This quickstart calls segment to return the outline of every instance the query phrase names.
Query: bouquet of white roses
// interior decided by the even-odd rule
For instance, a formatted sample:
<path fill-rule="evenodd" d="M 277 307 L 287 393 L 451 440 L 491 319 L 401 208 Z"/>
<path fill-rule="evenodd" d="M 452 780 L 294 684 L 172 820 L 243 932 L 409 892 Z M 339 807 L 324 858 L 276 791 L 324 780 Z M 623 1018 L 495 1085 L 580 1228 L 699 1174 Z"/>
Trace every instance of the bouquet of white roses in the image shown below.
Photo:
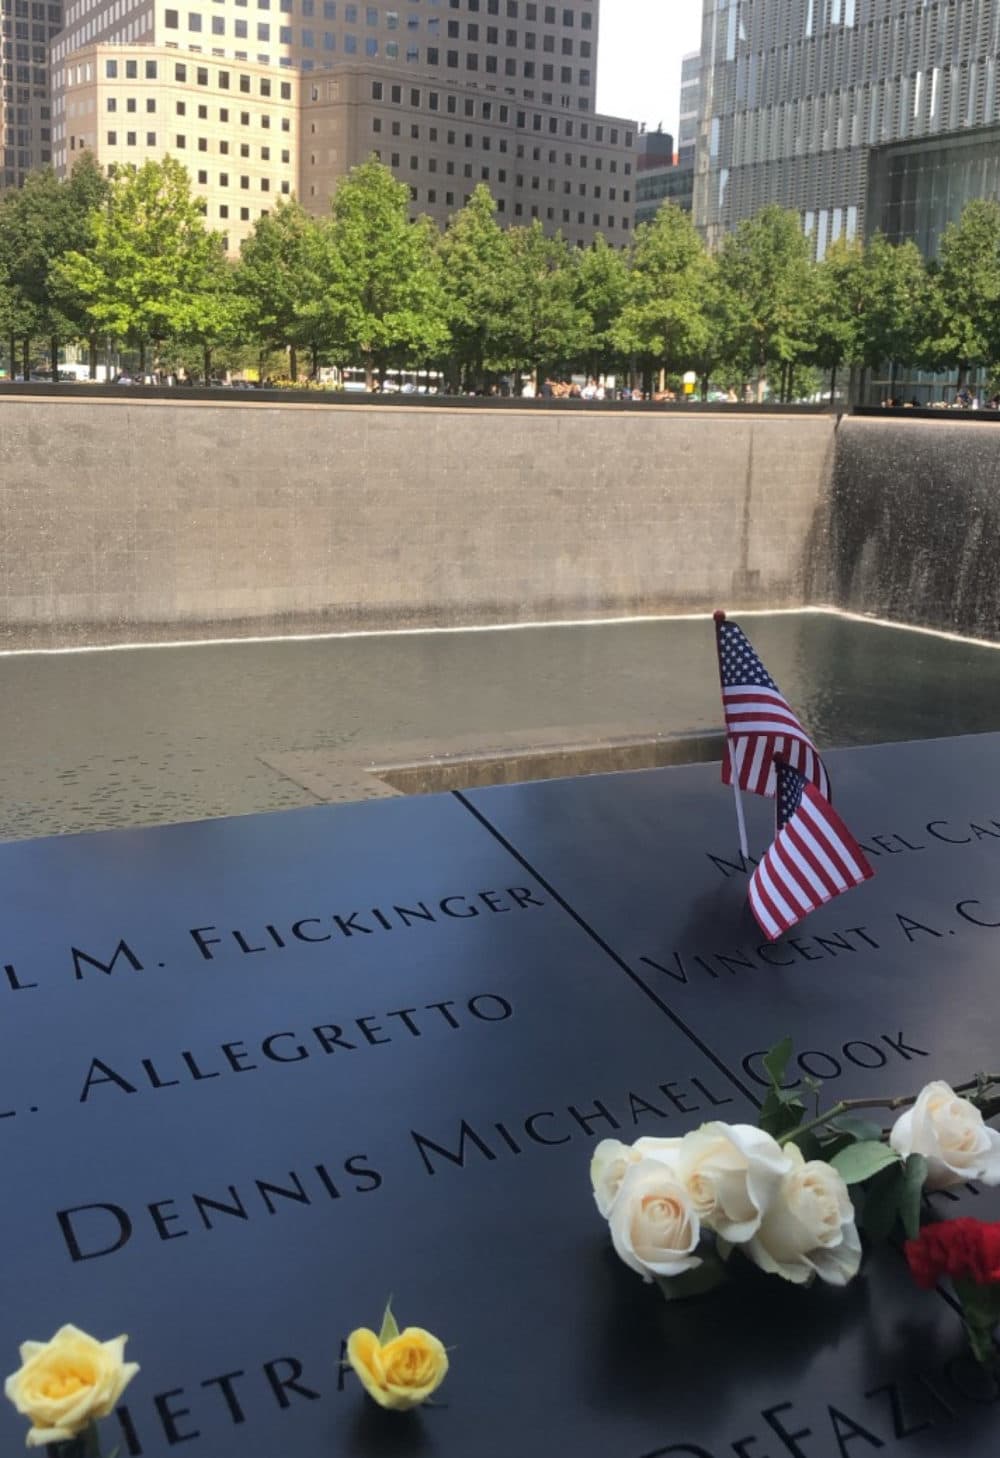
<path fill-rule="evenodd" d="M 787 1038 L 763 1060 L 772 1085 L 760 1113 L 760 1126 L 712 1122 L 678 1138 L 642 1137 L 631 1145 L 604 1139 L 593 1152 L 591 1178 L 595 1200 L 619 1257 L 648 1281 L 656 1280 L 667 1299 L 704 1292 L 725 1277 L 725 1262 L 736 1248 L 763 1271 L 804 1286 L 818 1279 L 843 1287 L 859 1272 L 862 1252 L 859 1225 L 872 1240 L 884 1239 L 899 1225 L 909 1238 L 919 1233 L 923 1193 L 970 1181 L 1000 1185 L 1000 1136 L 983 1119 L 999 1111 L 995 1078 L 981 1074 L 957 1090 L 937 1080 L 912 1097 L 844 1101 L 809 1119 L 801 1095 L 781 1087 L 793 1046 Z M 857 1109 L 906 1109 L 889 1127 L 856 1116 Z"/>

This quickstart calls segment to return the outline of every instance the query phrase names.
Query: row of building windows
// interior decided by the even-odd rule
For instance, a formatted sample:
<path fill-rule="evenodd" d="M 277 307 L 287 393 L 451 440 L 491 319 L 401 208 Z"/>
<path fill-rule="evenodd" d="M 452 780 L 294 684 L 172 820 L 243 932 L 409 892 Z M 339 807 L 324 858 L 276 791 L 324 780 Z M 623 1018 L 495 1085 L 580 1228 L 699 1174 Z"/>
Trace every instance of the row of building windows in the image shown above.
<path fill-rule="evenodd" d="M 587 153 L 575 154 L 568 152 L 563 154 L 563 165 L 586 170 L 589 164 Z M 480 149 L 486 151 L 492 150 L 494 139 L 487 133 L 480 138 Z M 439 128 L 431 126 L 427 130 L 427 140 L 434 145 L 439 142 Z M 383 135 L 383 118 L 376 117 L 372 119 L 372 134 Z M 445 134 L 445 140 L 450 147 L 459 145 L 457 133 L 449 129 Z M 464 133 L 462 144 L 467 150 L 475 146 L 475 134 Z M 497 140 L 497 151 L 505 156 L 509 149 L 508 139 L 502 137 Z M 411 140 L 418 141 L 421 136 L 421 127 L 412 123 L 408 132 Z M 515 147 L 515 156 L 519 159 L 527 159 L 527 150 L 523 143 Z M 531 159 L 537 163 L 542 161 L 543 148 L 533 147 Z M 594 171 L 603 171 L 604 158 L 598 155 L 593 158 Z M 558 153 L 551 148 L 546 157 L 550 165 L 558 164 Z M 393 121 L 391 125 L 391 136 L 401 137 L 401 123 Z M 618 172 L 618 159 L 610 158 L 607 168 L 612 175 Z M 624 175 L 631 175 L 632 163 L 624 162 Z M 311 134 L 316 135 L 316 126 L 314 122 L 311 126 Z M 624 195 L 628 201 L 628 191 Z"/>
<path fill-rule="evenodd" d="M 480 166 L 478 180 L 488 182 L 495 180 L 499 185 L 509 182 L 507 168 L 498 168 L 495 175 L 489 166 Z M 420 170 L 422 164 L 428 173 L 433 174 L 438 172 L 438 158 L 423 159 L 411 154 L 408 159 L 410 171 Z M 577 196 L 601 199 L 603 194 L 603 184 L 591 184 L 589 191 L 587 182 L 576 182 Z M 443 171 L 448 176 L 457 176 L 457 164 L 452 160 L 445 160 Z M 389 165 L 394 169 L 401 169 L 401 154 L 392 151 L 389 155 Z M 462 176 L 470 180 L 475 174 L 474 164 L 465 162 L 462 166 Z M 530 175 L 530 190 L 541 190 L 542 178 L 537 175 Z M 575 187 L 571 180 L 565 179 L 562 184 L 563 195 L 571 196 Z M 516 187 L 523 190 L 527 186 L 524 174 L 516 174 L 514 179 Z M 610 201 L 617 201 L 618 190 L 616 186 L 608 186 L 606 198 Z M 547 192 L 557 191 L 556 179 L 550 176 L 545 179 Z M 631 200 L 631 189 L 623 189 L 622 201 L 628 204 Z M 377 150 L 375 154 L 381 161 L 382 153 Z M 309 160 L 315 166 L 315 154 Z"/>
<path fill-rule="evenodd" d="M 149 80 L 168 79 L 168 68 L 164 66 L 164 75 L 159 78 L 159 63 L 154 59 L 147 59 L 140 63 L 137 59 L 127 59 L 123 62 L 116 58 L 106 58 L 105 63 L 105 79 L 139 79 L 141 63 L 143 79 Z M 173 67 L 173 81 L 186 85 L 189 79 L 202 86 L 210 85 L 209 67 L 176 62 Z M 222 90 L 232 89 L 232 77 L 229 70 L 217 69 L 215 73 L 215 84 Z M 253 79 L 248 73 L 237 73 L 237 89 L 242 94 L 251 94 Z M 273 93 L 273 83 L 269 77 L 258 77 L 257 94 L 269 99 Z M 292 97 L 291 82 L 283 81 L 278 83 L 279 99 L 291 101 Z"/>
<path fill-rule="evenodd" d="M 470 119 L 477 114 L 485 121 L 497 120 L 502 124 L 508 124 L 514 110 L 516 127 L 525 131 L 528 127 L 528 113 L 515 109 L 504 103 L 465 97 L 462 102 L 463 115 Z M 387 100 L 394 105 L 408 104 L 413 109 L 421 108 L 425 92 L 419 87 L 404 88 L 401 84 L 387 85 L 378 79 L 371 83 L 371 100 L 381 102 Z M 568 138 L 572 138 L 578 125 L 580 140 L 590 140 L 591 125 L 594 129 L 594 141 L 602 145 L 606 140 L 613 146 L 619 146 L 621 129 L 615 126 L 586 122 L 576 123 L 571 117 L 563 120 L 563 133 Z M 435 113 L 441 109 L 439 92 L 430 89 L 426 94 L 427 109 Z M 456 115 L 459 109 L 457 95 L 447 93 L 445 109 L 447 114 Z M 536 131 L 543 130 L 543 116 L 533 112 L 531 119 L 531 128 Z M 634 138 L 632 130 L 624 130 L 624 146 L 629 149 L 633 146 Z M 558 130 L 559 118 L 551 115 L 548 119 L 548 130 L 552 134 Z"/>
<path fill-rule="evenodd" d="M 543 213 L 539 205 L 516 202 L 510 211 L 515 218 L 529 217 L 533 219 L 545 218 L 549 222 L 573 224 L 574 218 L 572 210 L 567 208 L 546 207 Z M 427 189 L 424 199 L 429 206 L 436 206 L 440 200 L 437 189 Z M 442 194 L 445 207 L 456 207 L 456 194 L 449 191 Z M 615 215 L 606 215 L 603 226 L 612 231 L 619 225 Z M 584 211 L 576 211 L 575 222 L 577 226 L 588 226 L 588 217 Z M 597 228 L 602 228 L 602 215 L 593 212 L 590 216 L 589 225 Z M 411 202 L 419 204 L 421 200 L 418 190 L 411 187 Z M 498 213 L 505 214 L 508 210 L 502 197 L 497 203 Z M 471 194 L 465 193 L 463 205 L 468 204 Z M 628 225 L 624 217 L 621 221 L 622 228 Z"/>

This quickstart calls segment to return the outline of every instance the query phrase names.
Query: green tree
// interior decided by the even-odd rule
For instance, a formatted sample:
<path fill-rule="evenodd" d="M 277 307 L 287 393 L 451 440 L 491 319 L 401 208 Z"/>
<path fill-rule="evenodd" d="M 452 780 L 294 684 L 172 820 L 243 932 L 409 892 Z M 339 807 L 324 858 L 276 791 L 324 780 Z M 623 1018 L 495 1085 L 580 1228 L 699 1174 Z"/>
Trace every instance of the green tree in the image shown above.
<path fill-rule="evenodd" d="M 319 284 L 324 335 L 341 363 L 362 362 L 370 389 L 376 372 L 382 375 L 390 364 L 420 363 L 437 356 L 448 340 L 436 229 L 425 220 L 409 221 L 409 188 L 396 180 L 389 169 L 373 159 L 352 169 L 333 197 L 331 219 L 324 230 L 324 245 Z"/>
<path fill-rule="evenodd" d="M 576 273 L 576 254 L 560 235 L 547 238 L 539 220 L 535 219 L 529 226 L 512 228 L 508 232 L 514 292 L 502 333 L 502 353 L 506 366 L 514 371 L 518 379 L 516 390 L 520 393 L 520 374 L 527 372 L 537 379 L 544 367 L 556 367 L 580 356 L 584 343 L 586 322 L 579 306 Z"/>
<path fill-rule="evenodd" d="M 453 366 L 465 389 L 482 389 L 488 364 L 495 361 L 514 294 L 513 263 L 508 236 L 496 222 L 496 204 L 486 184 L 478 184 L 465 207 L 452 216 L 440 241 L 441 279 Z"/>
<path fill-rule="evenodd" d="M 84 321 L 59 295 L 55 285 L 55 270 L 62 256 L 86 246 L 90 214 L 107 193 L 107 181 L 93 158 L 88 153 L 78 160 L 69 179 L 59 181 L 50 167 L 29 173 L 22 187 L 5 194 L 0 204 L 0 258 L 7 282 L 8 304 L 4 311 L 6 329 L 20 335 L 23 343 L 23 369 L 27 375 L 30 335 L 35 335 L 47 341 L 52 379 L 58 376 L 58 346 L 86 333 Z"/>
<path fill-rule="evenodd" d="M 577 302 L 581 313 L 584 336 L 587 373 L 594 377 L 612 370 L 620 356 L 616 334 L 618 322 L 628 296 L 629 286 L 629 264 L 625 254 L 609 245 L 603 234 L 598 234 L 590 248 L 579 254 L 576 269 Z"/>
<path fill-rule="evenodd" d="M 781 374 L 783 398 L 788 392 L 787 382 L 795 362 L 807 354 L 810 344 L 808 328 L 813 280 L 809 240 L 804 236 L 798 214 L 770 205 L 754 218 L 742 221 L 723 243 L 719 260 L 732 355 L 756 381 L 756 396 L 761 400 L 768 369 L 777 368 Z"/>
<path fill-rule="evenodd" d="M 812 313 L 809 330 L 812 341 L 811 358 L 815 364 L 829 373 L 831 404 L 835 396 L 838 370 L 845 364 L 853 366 L 859 361 L 862 345 L 863 321 L 866 299 L 864 260 L 864 249 L 860 241 L 841 238 L 829 246 L 815 273 L 815 286 L 811 295 Z"/>
<path fill-rule="evenodd" d="M 619 349 L 627 356 L 641 359 L 647 372 L 660 368 L 671 374 L 686 372 L 709 345 L 710 326 L 705 307 L 707 286 L 712 272 L 712 264 L 688 214 L 674 204 L 665 203 L 651 222 L 640 224 L 635 233 L 626 301 L 612 333 Z"/>
<path fill-rule="evenodd" d="M 929 327 L 929 291 L 925 263 L 915 243 L 909 241 L 894 246 L 881 233 L 876 233 L 865 246 L 860 282 L 861 306 L 856 322 L 856 357 L 863 370 L 872 370 L 888 360 L 891 367 L 891 394 L 895 394 L 895 380 L 899 365 L 913 362 L 925 352 Z M 864 381 L 862 377 L 860 396 L 864 399 Z"/>
<path fill-rule="evenodd" d="M 316 344 L 321 327 L 317 298 L 319 290 L 319 224 L 295 201 L 280 201 L 275 210 L 257 220 L 252 232 L 242 245 L 237 280 L 238 291 L 245 304 L 248 329 L 263 351 L 276 348 L 289 351 L 289 375 L 294 380 L 298 375 L 297 350 L 306 344 Z M 314 373 L 318 349 L 314 347 Z"/>
<path fill-rule="evenodd" d="M 169 157 L 161 163 L 151 161 L 138 168 L 121 169 L 113 178 L 106 202 L 91 214 L 88 248 L 67 253 L 54 268 L 55 278 L 62 296 L 83 312 L 96 331 L 133 343 L 140 351 L 140 370 L 145 371 L 147 342 L 195 337 L 202 326 L 201 313 L 213 288 L 208 280 L 216 268 L 220 247 L 219 236 L 206 231 L 201 206 L 191 198 L 189 176 L 181 164 Z"/>
<path fill-rule="evenodd" d="M 961 387 L 971 367 L 992 365 L 1000 359 L 1000 203 L 982 198 L 967 204 L 958 223 L 949 224 L 942 237 L 934 271 L 934 315 L 932 353 L 940 364 L 958 370 L 958 383 Z"/>

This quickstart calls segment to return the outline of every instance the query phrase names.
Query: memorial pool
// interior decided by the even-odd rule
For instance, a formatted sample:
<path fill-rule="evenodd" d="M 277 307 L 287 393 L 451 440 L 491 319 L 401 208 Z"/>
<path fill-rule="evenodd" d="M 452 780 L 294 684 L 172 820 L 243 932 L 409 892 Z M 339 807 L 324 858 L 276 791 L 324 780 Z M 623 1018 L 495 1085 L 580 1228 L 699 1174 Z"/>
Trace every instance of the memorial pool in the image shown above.
<path fill-rule="evenodd" d="M 705 740 L 720 728 L 711 620 L 673 618 L 506 629 L 239 642 L 0 656 L 5 731 L 0 746 L 0 840 L 240 814 L 392 793 L 371 767 L 501 753 L 514 759 L 538 749 L 684 736 Z M 822 746 L 844 746 L 1000 729 L 1000 653 L 994 648 L 816 610 L 742 618 L 767 665 Z"/>

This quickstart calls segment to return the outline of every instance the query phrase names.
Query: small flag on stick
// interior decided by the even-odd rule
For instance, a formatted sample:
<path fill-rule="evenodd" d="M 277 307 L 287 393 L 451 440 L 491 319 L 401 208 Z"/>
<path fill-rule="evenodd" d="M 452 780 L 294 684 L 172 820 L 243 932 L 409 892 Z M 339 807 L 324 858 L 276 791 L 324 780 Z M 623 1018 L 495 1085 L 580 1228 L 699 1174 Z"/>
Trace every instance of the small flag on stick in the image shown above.
<path fill-rule="evenodd" d="M 773 758 L 779 754 L 828 800 L 832 797 L 829 777 L 816 747 L 739 626 L 720 612 L 714 613 L 724 712 L 728 740 L 722 768 L 723 782 L 758 795 L 773 797 L 778 790 Z"/>
<path fill-rule="evenodd" d="M 801 772 L 778 758 L 774 763 L 777 784 L 776 839 L 749 879 L 749 900 L 752 912 L 765 936 L 772 941 L 831 899 L 871 878 L 875 873 L 856 841 L 834 809 Z"/>

